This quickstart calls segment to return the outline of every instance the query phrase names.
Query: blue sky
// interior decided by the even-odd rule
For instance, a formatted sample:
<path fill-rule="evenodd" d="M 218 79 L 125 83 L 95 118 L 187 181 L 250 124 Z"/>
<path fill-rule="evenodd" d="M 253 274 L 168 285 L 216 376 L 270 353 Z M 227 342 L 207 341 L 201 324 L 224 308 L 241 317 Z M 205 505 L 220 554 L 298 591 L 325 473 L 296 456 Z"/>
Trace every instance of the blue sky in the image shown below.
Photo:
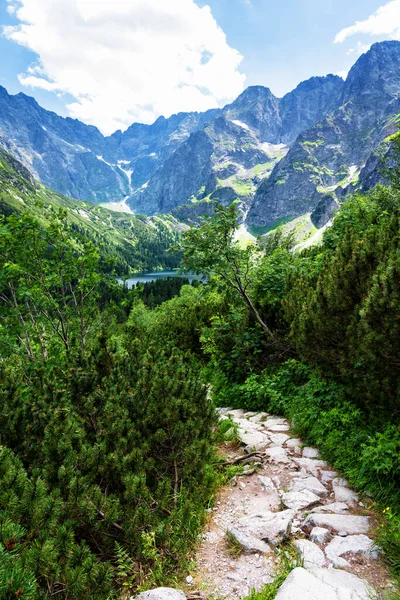
<path fill-rule="evenodd" d="M 312 76 L 330 73 L 346 73 L 361 53 L 373 42 L 388 39 L 400 39 L 400 0 L 276 0 L 157 0 L 65 0 L 0 0 L 0 83 L 11 93 L 24 92 L 35 97 L 43 107 L 96 125 L 107 133 L 136 121 L 151 122 L 160 114 L 169 115 L 180 110 L 203 110 L 229 102 L 248 85 L 267 85 L 278 97 L 294 88 L 299 82 Z M 340 41 L 333 43 L 339 33 Z"/>
<path fill-rule="evenodd" d="M 243 56 L 242 70 L 247 74 L 247 85 L 261 84 L 268 86 L 276 95 L 280 96 L 294 88 L 299 82 L 312 76 L 347 71 L 356 60 L 355 52 L 347 55 L 348 51 L 355 47 L 354 39 L 348 39 L 344 44 L 333 44 L 334 36 L 341 30 L 357 21 L 361 21 L 367 18 L 385 3 L 380 0 L 253 0 L 249 2 L 242 0 L 208 0 L 198 4 L 209 4 L 217 21 L 227 35 L 228 43 L 238 49 Z M 372 43 L 369 35 L 359 37 L 366 43 Z M 378 37 L 376 41 L 386 39 L 384 35 Z"/>

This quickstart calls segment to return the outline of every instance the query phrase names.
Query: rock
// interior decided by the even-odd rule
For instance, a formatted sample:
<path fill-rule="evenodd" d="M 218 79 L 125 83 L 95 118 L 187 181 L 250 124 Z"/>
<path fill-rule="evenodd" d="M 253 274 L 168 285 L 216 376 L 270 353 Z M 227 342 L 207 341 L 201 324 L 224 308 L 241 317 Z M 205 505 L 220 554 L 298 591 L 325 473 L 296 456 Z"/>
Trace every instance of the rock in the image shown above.
<path fill-rule="evenodd" d="M 266 509 L 269 511 L 279 511 L 281 502 L 279 493 L 276 488 L 272 480 L 269 477 L 260 476 L 259 475 L 257 479 L 260 486 L 263 491 L 262 495 L 257 498 L 253 500 L 254 509 L 263 511 Z M 255 507 L 258 505 L 258 508 Z"/>
<path fill-rule="evenodd" d="M 287 508 L 292 509 L 297 511 L 306 508 L 313 506 L 321 501 L 320 497 L 315 494 L 306 488 L 305 490 L 299 491 L 290 491 L 283 494 L 282 499 L 283 503 Z"/>
<path fill-rule="evenodd" d="M 370 522 L 368 517 L 351 515 L 329 514 L 323 514 L 313 513 L 308 516 L 304 522 L 304 526 L 309 527 L 321 526 L 322 527 L 328 527 L 338 532 L 344 532 L 349 535 L 358 534 L 364 534 L 368 532 L 370 528 Z"/>
<path fill-rule="evenodd" d="M 264 422 L 264 426 L 268 428 L 271 426 L 278 425 L 287 425 L 288 423 L 286 419 L 278 417 L 272 415 L 268 417 L 268 419 Z"/>
<path fill-rule="evenodd" d="M 316 477 L 318 476 L 321 469 L 328 466 L 326 462 L 322 460 L 303 458 L 295 458 L 294 461 L 299 467 L 305 469 L 312 475 Z"/>
<path fill-rule="evenodd" d="M 279 446 L 269 448 L 265 451 L 265 455 L 269 458 L 270 462 L 286 464 L 284 463 L 290 463 L 291 459 L 289 458 L 285 449 Z"/>
<path fill-rule="evenodd" d="M 249 420 L 252 422 L 257 423 L 261 423 L 267 419 L 269 415 L 265 412 L 260 412 L 262 413 L 258 413 L 250 418 Z"/>
<path fill-rule="evenodd" d="M 349 506 L 346 504 L 342 502 L 336 502 L 332 503 L 317 507 L 310 512 L 315 513 L 327 513 L 344 514 L 348 514 L 349 510 Z"/>
<path fill-rule="evenodd" d="M 356 504 L 359 500 L 359 496 L 353 490 L 348 487 L 348 483 L 345 479 L 337 478 L 332 480 L 332 485 L 335 496 L 336 501 L 340 502 L 344 502 L 350 505 Z"/>
<path fill-rule="evenodd" d="M 241 531 L 245 531 L 246 534 L 275 546 L 288 539 L 290 535 L 292 523 L 294 516 L 294 512 L 290 510 L 275 513 L 267 511 L 261 514 L 248 516 L 243 518 L 238 521 L 235 527 Z"/>
<path fill-rule="evenodd" d="M 263 476 L 259 476 L 258 475 L 257 480 L 260 485 L 265 492 L 275 492 L 277 491 L 274 483 L 271 478 Z"/>
<path fill-rule="evenodd" d="M 191 576 L 187 576 L 185 581 L 186 581 L 187 584 L 191 584 L 193 581 L 193 577 Z"/>
<path fill-rule="evenodd" d="M 227 529 L 228 538 L 230 535 L 239 545 L 245 553 L 249 554 L 262 553 L 266 553 L 271 551 L 269 545 L 261 540 L 245 531 L 234 526 L 229 526 Z"/>
<path fill-rule="evenodd" d="M 349 505 L 354 505 L 358 503 L 359 497 L 353 490 L 344 487 L 336 486 L 334 488 L 335 500 L 338 502 L 343 502 Z"/>
<path fill-rule="evenodd" d="M 317 449 L 309 447 L 304 447 L 303 450 L 302 454 L 303 458 L 314 459 L 320 458 L 319 457 L 319 452 Z"/>
<path fill-rule="evenodd" d="M 316 567 L 322 567 L 326 566 L 326 559 L 324 554 L 322 550 L 314 543 L 307 540 L 302 539 L 294 541 L 294 545 L 299 555 L 303 559 L 303 563 L 305 568 Z"/>
<path fill-rule="evenodd" d="M 233 410 L 232 408 L 216 408 L 215 410 L 219 415 L 223 415 L 226 416 L 229 412 Z"/>
<path fill-rule="evenodd" d="M 268 426 L 268 431 L 275 433 L 287 432 L 290 428 L 289 425 L 281 424 L 276 424 L 278 425 L 273 425 L 269 427 Z"/>
<path fill-rule="evenodd" d="M 282 433 L 274 433 L 269 435 L 272 445 L 277 446 L 281 446 L 286 443 L 287 440 L 289 440 L 289 435 Z"/>
<path fill-rule="evenodd" d="M 302 442 L 300 439 L 296 438 L 291 438 L 286 442 L 286 446 L 289 448 L 301 447 L 302 446 Z"/>
<path fill-rule="evenodd" d="M 310 540 L 321 544 L 324 544 L 328 542 L 332 539 L 332 535 L 329 530 L 321 527 L 314 527 L 311 531 L 310 536 Z"/>
<path fill-rule="evenodd" d="M 322 470 L 320 471 L 321 475 L 321 480 L 326 483 L 331 481 L 337 477 L 337 472 L 335 471 Z"/>
<path fill-rule="evenodd" d="M 351 566 L 349 562 L 340 556 L 347 553 L 357 554 L 361 554 L 371 559 L 375 559 L 378 558 L 379 553 L 373 542 L 368 536 L 362 534 L 360 535 L 352 535 L 345 537 L 340 537 L 336 536 L 328 545 L 325 550 L 327 557 L 335 567 L 345 568 Z"/>
<path fill-rule="evenodd" d="M 264 434 L 260 432 L 256 431 L 251 432 L 249 431 L 245 431 L 241 428 L 239 428 L 239 437 L 242 443 L 248 447 L 250 451 L 257 450 L 261 450 L 267 447 L 269 443 L 269 438 Z"/>
<path fill-rule="evenodd" d="M 228 411 L 230 412 L 224 413 L 233 418 L 242 418 L 244 414 L 245 411 L 242 409 L 234 409 Z"/>
<path fill-rule="evenodd" d="M 276 596 L 275 600 L 371 600 L 377 598 L 376 594 L 365 581 L 352 574 L 342 571 L 334 569 L 313 568 L 308 571 L 303 568 L 298 567 L 291 572 L 284 583 L 280 588 Z"/>
<path fill-rule="evenodd" d="M 293 480 L 291 490 L 294 491 L 299 491 L 308 490 L 320 497 L 324 497 L 328 495 L 328 491 L 316 477 L 308 477 L 304 478 L 297 478 Z"/>
<path fill-rule="evenodd" d="M 161 587 L 154 589 L 138 594 L 135 598 L 135 600 L 186 600 L 186 597 L 183 591 L 170 588 Z"/>

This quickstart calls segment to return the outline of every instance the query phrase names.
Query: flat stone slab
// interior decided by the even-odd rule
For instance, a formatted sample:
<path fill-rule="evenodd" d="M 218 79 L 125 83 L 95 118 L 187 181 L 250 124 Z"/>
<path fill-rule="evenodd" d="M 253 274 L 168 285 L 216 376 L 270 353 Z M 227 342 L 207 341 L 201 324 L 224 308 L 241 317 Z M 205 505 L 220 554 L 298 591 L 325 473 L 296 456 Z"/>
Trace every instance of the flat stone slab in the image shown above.
<path fill-rule="evenodd" d="M 354 505 L 358 503 L 359 497 L 357 493 L 350 489 L 345 487 L 336 486 L 333 489 L 335 496 L 335 500 L 338 502 L 342 502 L 346 503 L 350 505 Z"/>
<path fill-rule="evenodd" d="M 349 514 L 349 506 L 342 502 L 334 502 L 332 503 L 326 504 L 322 506 L 317 507 L 310 512 L 314 513 L 326 513 L 345 514 Z"/>
<path fill-rule="evenodd" d="M 273 433 L 269 435 L 272 445 L 277 446 L 281 446 L 286 443 L 286 441 L 290 439 L 290 436 L 284 433 Z"/>
<path fill-rule="evenodd" d="M 295 458 L 294 460 L 297 465 L 301 468 L 303 468 L 312 475 L 318 477 L 320 470 L 328 467 L 328 465 L 325 461 L 317 459 L 301 458 Z"/>
<path fill-rule="evenodd" d="M 357 493 L 348 487 L 348 482 L 344 479 L 338 478 L 332 479 L 332 485 L 335 496 L 335 500 L 338 502 L 344 502 L 350 505 L 354 505 L 359 501 L 359 497 Z"/>
<path fill-rule="evenodd" d="M 320 497 L 315 494 L 306 488 L 305 490 L 299 491 L 291 491 L 287 492 L 282 495 L 282 502 L 287 508 L 292 509 L 298 511 L 310 507 L 314 506 L 321 501 Z"/>
<path fill-rule="evenodd" d="M 242 418 L 245 412 L 243 409 L 232 409 L 223 414 L 225 414 L 233 418 Z"/>
<path fill-rule="evenodd" d="M 263 476 L 258 476 L 257 481 L 261 488 L 262 492 L 261 496 L 259 496 L 260 501 L 260 505 L 262 508 L 262 510 L 279 511 L 281 506 L 281 500 L 280 495 L 273 482 L 271 478 Z"/>
<path fill-rule="evenodd" d="M 264 423 L 264 426 L 268 428 L 271 426 L 278 425 L 288 425 L 288 421 L 286 419 L 274 416 L 271 415 Z"/>
<path fill-rule="evenodd" d="M 230 411 L 234 410 L 234 409 L 227 407 L 220 407 L 215 409 L 217 413 L 218 414 L 222 416 L 223 415 L 227 415 Z"/>
<path fill-rule="evenodd" d="M 266 511 L 265 513 L 255 515 L 251 515 L 238 520 L 234 527 L 259 540 L 267 542 L 273 546 L 277 546 L 282 542 L 287 540 L 291 532 L 292 523 L 294 516 L 294 512 L 290 510 L 275 512 Z"/>
<path fill-rule="evenodd" d="M 320 568 L 307 570 L 303 568 L 298 567 L 291 572 L 284 583 L 279 590 L 275 600 L 372 600 L 377 598 L 377 594 L 369 586 L 365 581 L 354 575 L 341 570 Z"/>
<path fill-rule="evenodd" d="M 244 431 L 243 429 L 239 429 L 239 437 L 242 443 L 250 448 L 254 448 L 258 450 L 263 449 L 268 446 L 270 442 L 268 437 L 264 434 L 260 432 L 256 431 Z"/>
<path fill-rule="evenodd" d="M 373 542 L 368 536 L 362 534 L 343 537 L 335 536 L 325 549 L 326 556 L 335 567 L 345 568 L 351 566 L 351 564 L 341 556 L 346 553 L 361 554 L 371 559 L 378 559 L 379 553 Z"/>
<path fill-rule="evenodd" d="M 264 422 L 268 418 L 269 414 L 265 412 L 260 412 L 253 416 L 251 416 L 249 420 L 252 422 L 257 423 Z"/>
<path fill-rule="evenodd" d="M 332 540 L 332 535 L 328 529 L 320 527 L 314 527 L 311 531 L 310 536 L 309 536 L 311 541 L 316 542 L 322 544 L 324 544 Z"/>
<path fill-rule="evenodd" d="M 160 587 L 160 588 L 153 589 L 139 594 L 135 597 L 134 596 L 135 600 L 186 600 L 186 596 L 183 591 L 171 588 Z M 133 600 L 133 597 L 130 599 Z"/>
<path fill-rule="evenodd" d="M 303 458 L 314 459 L 318 459 L 319 457 L 319 452 L 316 448 L 308 447 L 304 447 L 303 450 L 302 454 Z"/>
<path fill-rule="evenodd" d="M 293 448 L 300 447 L 302 446 L 302 442 L 300 439 L 296 438 L 291 438 L 286 442 L 286 446 L 289 448 Z"/>
<path fill-rule="evenodd" d="M 286 450 L 280 446 L 269 447 L 265 452 L 265 455 L 269 458 L 270 462 L 278 463 L 287 464 L 291 462 L 291 460 L 288 456 Z"/>
<path fill-rule="evenodd" d="M 263 491 L 268 493 L 275 492 L 277 491 L 276 487 L 273 481 L 270 477 L 262 476 L 257 476 L 257 481 L 261 487 Z"/>
<path fill-rule="evenodd" d="M 369 517 L 353 515 L 325 514 L 311 513 L 306 519 L 303 525 L 307 527 L 327 527 L 335 531 L 346 533 L 347 535 L 364 534 L 368 533 L 370 526 L 370 522 Z"/>
<path fill-rule="evenodd" d="M 325 567 L 327 563 L 325 556 L 322 550 L 314 543 L 310 541 L 303 539 L 299 539 L 294 542 L 294 545 L 299 555 L 303 560 L 303 564 L 305 568 L 316 567 Z"/>
<path fill-rule="evenodd" d="M 272 432 L 273 433 L 281 433 L 289 431 L 290 428 L 289 425 L 283 424 L 277 424 L 275 425 L 274 425 L 267 427 L 268 431 Z"/>
<path fill-rule="evenodd" d="M 336 471 L 322 470 L 320 471 L 321 475 L 321 480 L 324 482 L 329 482 L 337 478 L 337 474 L 338 475 Z"/>
<path fill-rule="evenodd" d="M 307 477 L 305 478 L 299 478 L 293 479 L 291 491 L 301 491 L 306 490 L 310 491 L 320 497 L 325 497 L 328 495 L 328 491 L 320 481 L 315 477 Z"/>
<path fill-rule="evenodd" d="M 230 535 L 242 549 L 247 554 L 263 553 L 271 552 L 270 546 L 266 543 L 243 530 L 239 529 L 234 526 L 229 526 L 227 529 L 228 541 Z"/>

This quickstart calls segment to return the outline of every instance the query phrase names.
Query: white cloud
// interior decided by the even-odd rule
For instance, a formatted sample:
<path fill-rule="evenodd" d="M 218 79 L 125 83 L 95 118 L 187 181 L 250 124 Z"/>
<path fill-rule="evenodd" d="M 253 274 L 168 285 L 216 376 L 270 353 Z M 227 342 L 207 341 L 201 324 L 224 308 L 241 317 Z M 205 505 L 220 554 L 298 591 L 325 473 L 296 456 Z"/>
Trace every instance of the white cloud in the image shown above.
<path fill-rule="evenodd" d="M 134 121 L 151 122 L 161 114 L 168 116 L 179 111 L 204 110 L 228 103 L 244 89 L 245 76 L 238 71 L 242 58 L 238 51 L 228 45 L 225 34 L 216 22 L 208 5 L 201 8 L 192 0 L 7 0 L 10 9 L 20 21 L 20 25 L 4 27 L 3 31 L 6 37 L 38 54 L 37 64 L 31 66 L 20 78 L 22 85 L 74 96 L 75 100 L 66 106 L 70 115 L 97 126 L 104 132 L 109 133 L 119 128 L 124 129 Z"/>
<path fill-rule="evenodd" d="M 335 37 L 334 43 L 342 43 L 349 37 L 360 34 L 368 34 L 374 36 L 385 36 L 392 39 L 400 39 L 400 0 L 392 0 L 381 7 L 373 14 L 363 21 L 357 21 L 352 25 L 339 31 Z"/>

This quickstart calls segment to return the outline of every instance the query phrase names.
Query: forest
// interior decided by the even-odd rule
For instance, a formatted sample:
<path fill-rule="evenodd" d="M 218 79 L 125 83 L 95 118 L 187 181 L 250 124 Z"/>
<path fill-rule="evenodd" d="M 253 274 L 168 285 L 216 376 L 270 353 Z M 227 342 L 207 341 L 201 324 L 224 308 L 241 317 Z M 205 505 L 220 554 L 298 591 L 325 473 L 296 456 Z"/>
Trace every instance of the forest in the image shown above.
<path fill-rule="evenodd" d="M 207 284 L 165 281 L 149 288 L 125 289 L 102 266 L 102 256 L 95 239 L 77 235 L 68 219 L 56 211 L 44 222 L 25 212 L 8 214 L 0 223 L 0 597 L 42 599 L 53 597 L 77 600 L 119 598 L 123 589 L 133 592 L 175 582 L 187 566 L 217 489 L 227 477 L 214 450 L 219 438 L 215 409 L 217 405 L 269 411 L 290 418 L 297 433 L 375 502 L 381 516 L 379 539 L 395 576 L 400 577 L 400 313 L 400 170 L 396 164 L 388 168 L 391 183 L 351 197 L 341 208 L 320 245 L 298 252 L 293 236 L 278 230 L 245 247 L 236 241 L 237 207 L 215 205 L 215 214 L 173 239 L 173 250 L 183 255 L 182 269 L 206 276 Z"/>

